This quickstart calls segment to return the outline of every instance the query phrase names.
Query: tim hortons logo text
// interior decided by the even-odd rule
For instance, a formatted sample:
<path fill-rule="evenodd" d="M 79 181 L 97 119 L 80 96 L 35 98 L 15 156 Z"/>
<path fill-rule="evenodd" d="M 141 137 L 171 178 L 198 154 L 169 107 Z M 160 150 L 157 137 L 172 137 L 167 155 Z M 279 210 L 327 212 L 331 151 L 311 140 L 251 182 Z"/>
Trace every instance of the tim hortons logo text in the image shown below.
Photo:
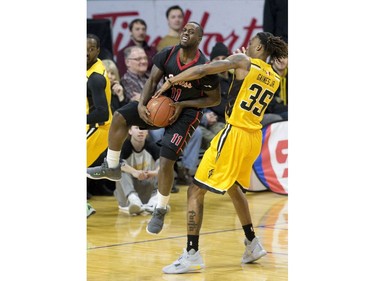
<path fill-rule="evenodd" d="M 220 32 L 205 33 L 201 45 L 201 49 L 207 57 L 212 52 L 210 48 L 214 45 L 216 41 L 220 41 L 227 45 L 230 52 L 234 51 L 234 48 L 246 47 L 251 37 L 257 32 L 262 31 L 262 25 L 258 25 L 256 18 L 249 18 L 249 23 L 241 28 L 245 31 L 239 34 L 233 29 L 226 35 Z M 130 36 L 128 28 L 129 25 L 132 20 L 140 16 L 139 11 L 128 11 L 124 12 L 120 12 L 97 14 L 93 14 L 93 19 L 110 19 L 112 24 L 113 36 L 113 51 L 115 56 L 122 47 L 128 44 Z M 150 33 L 146 39 L 148 44 L 156 46 L 161 39 L 163 35 L 157 35 L 151 40 Z M 204 13 L 199 23 L 200 23 L 204 30 L 209 21 L 210 13 L 205 11 Z M 192 15 L 192 11 L 188 9 L 185 12 L 185 16 L 184 21 L 185 23 L 189 21 Z"/>

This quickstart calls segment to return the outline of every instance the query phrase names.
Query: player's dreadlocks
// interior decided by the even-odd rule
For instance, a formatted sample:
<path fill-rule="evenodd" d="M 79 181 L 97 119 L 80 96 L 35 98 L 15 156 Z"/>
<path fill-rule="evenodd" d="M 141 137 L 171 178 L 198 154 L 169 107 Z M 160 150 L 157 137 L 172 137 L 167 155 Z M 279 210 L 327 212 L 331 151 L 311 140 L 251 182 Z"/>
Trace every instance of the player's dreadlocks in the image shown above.
<path fill-rule="evenodd" d="M 256 35 L 260 40 L 261 44 L 265 47 L 265 51 L 268 55 L 269 53 L 270 59 L 278 59 L 288 57 L 288 45 L 280 38 L 282 37 L 277 37 L 272 34 L 268 32 L 260 32 Z"/>

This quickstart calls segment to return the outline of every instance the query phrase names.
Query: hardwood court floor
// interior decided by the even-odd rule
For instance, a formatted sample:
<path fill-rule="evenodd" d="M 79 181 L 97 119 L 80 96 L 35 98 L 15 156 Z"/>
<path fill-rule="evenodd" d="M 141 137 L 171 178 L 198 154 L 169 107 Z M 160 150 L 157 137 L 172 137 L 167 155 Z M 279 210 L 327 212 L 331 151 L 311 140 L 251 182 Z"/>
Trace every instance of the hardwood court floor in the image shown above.
<path fill-rule="evenodd" d="M 205 281 L 250 280 L 255 281 L 288 280 L 288 197 L 267 191 L 252 193 L 246 193 L 248 200 L 256 234 L 261 240 L 268 254 L 253 264 L 241 264 L 241 258 L 244 251 L 243 241 L 244 237 L 243 231 L 235 212 L 234 208 L 228 195 L 219 195 L 208 192 L 205 199 L 204 216 L 200 239 L 200 248 L 206 267 L 202 272 L 176 275 L 162 274 L 162 268 L 176 260 L 186 246 L 186 186 L 182 186 L 179 193 L 171 194 L 170 204 L 171 212 L 166 215 L 163 231 L 158 235 L 149 235 L 145 229 L 151 215 L 130 216 L 118 211 L 117 202 L 114 197 L 94 196 L 90 201 L 98 213 L 87 219 L 87 281 L 102 281 L 133 280 L 137 281 L 154 280 L 180 281 L 178 280 Z"/>

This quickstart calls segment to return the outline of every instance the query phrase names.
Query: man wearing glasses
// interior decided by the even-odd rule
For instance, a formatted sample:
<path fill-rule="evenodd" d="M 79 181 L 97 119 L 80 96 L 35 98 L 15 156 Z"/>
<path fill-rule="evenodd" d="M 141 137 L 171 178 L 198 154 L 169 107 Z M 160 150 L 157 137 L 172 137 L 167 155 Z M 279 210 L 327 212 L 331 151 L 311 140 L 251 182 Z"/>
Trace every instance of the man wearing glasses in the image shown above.
<path fill-rule="evenodd" d="M 116 63 L 119 70 L 120 76 L 121 78 L 127 71 L 127 66 L 125 62 L 124 54 L 124 50 L 128 47 L 133 46 L 137 46 L 142 47 L 147 55 L 148 59 L 148 69 L 150 72 L 153 64 L 152 61 L 153 56 L 157 53 L 156 47 L 148 45 L 147 40 L 146 42 L 147 36 L 147 23 L 142 19 L 138 18 L 131 21 L 129 25 L 130 37 L 129 43 L 125 47 L 118 51 Z"/>
<path fill-rule="evenodd" d="M 138 46 L 127 47 L 124 51 L 124 58 L 127 69 L 127 71 L 121 79 L 121 83 L 125 91 L 125 97 L 126 103 L 133 101 L 139 101 L 140 96 L 144 85 L 149 77 L 148 64 L 148 58 L 143 48 Z"/>

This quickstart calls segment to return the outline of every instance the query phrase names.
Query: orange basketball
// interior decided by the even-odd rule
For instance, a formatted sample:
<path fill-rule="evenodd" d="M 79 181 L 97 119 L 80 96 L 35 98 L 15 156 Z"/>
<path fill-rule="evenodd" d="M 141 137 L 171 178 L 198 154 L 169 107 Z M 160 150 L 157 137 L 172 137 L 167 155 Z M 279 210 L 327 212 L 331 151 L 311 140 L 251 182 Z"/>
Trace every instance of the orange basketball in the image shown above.
<path fill-rule="evenodd" d="M 173 104 L 173 100 L 168 97 L 164 96 L 159 96 L 159 97 L 151 99 L 147 104 L 147 108 L 150 113 L 150 118 L 154 126 L 160 127 L 164 127 L 168 126 L 169 122 L 169 119 L 174 113 L 175 108 L 169 104 Z"/>

